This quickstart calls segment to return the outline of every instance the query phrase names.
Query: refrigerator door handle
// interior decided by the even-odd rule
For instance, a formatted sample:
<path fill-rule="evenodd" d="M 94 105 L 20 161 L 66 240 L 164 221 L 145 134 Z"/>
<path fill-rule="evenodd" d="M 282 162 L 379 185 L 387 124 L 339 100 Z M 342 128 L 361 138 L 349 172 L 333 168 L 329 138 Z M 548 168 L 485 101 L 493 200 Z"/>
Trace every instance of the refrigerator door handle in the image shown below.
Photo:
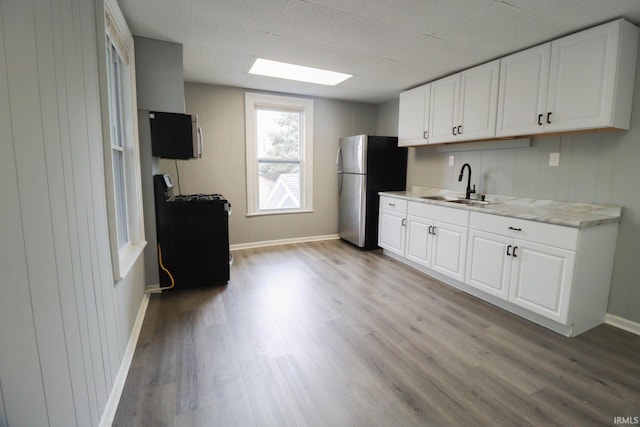
<path fill-rule="evenodd" d="M 337 192 L 339 196 L 342 192 L 343 177 L 342 164 L 342 148 L 340 145 L 339 147 L 336 160 L 337 178 Z"/>

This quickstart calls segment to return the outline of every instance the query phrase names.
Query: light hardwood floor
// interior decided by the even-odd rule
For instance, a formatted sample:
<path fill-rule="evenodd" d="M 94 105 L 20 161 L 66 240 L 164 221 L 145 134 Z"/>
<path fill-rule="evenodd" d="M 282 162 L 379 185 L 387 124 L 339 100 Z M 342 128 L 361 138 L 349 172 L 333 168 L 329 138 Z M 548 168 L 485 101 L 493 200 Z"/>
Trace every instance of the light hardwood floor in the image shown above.
<path fill-rule="evenodd" d="M 614 424 L 614 417 L 640 417 L 640 337 L 604 325 L 575 338 L 565 338 L 432 279 L 383 255 L 380 251 L 364 252 L 338 240 L 233 252 L 235 260 L 227 287 L 168 292 L 152 296 L 115 420 L 114 426 L 477 426 L 597 426 Z"/>

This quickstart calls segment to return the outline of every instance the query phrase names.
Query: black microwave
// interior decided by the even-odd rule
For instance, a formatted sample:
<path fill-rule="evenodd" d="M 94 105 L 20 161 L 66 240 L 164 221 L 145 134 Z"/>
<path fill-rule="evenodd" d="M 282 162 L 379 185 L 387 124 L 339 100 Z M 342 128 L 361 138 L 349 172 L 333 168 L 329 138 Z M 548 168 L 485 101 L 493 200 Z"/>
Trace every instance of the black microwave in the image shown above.
<path fill-rule="evenodd" d="M 194 115 L 178 113 L 157 112 L 153 111 L 149 113 L 151 133 L 152 156 L 170 159 L 181 159 L 202 158 L 202 132 L 198 125 L 198 117 Z"/>

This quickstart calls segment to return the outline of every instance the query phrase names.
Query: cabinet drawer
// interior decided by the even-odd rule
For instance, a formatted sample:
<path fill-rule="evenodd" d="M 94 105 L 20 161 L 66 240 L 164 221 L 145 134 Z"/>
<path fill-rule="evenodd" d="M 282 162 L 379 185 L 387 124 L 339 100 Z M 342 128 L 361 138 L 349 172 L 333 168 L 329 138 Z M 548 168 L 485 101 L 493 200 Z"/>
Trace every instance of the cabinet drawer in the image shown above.
<path fill-rule="evenodd" d="M 401 212 L 406 212 L 407 206 L 407 201 L 403 199 L 399 199 L 385 196 L 380 196 L 380 201 L 379 208 L 384 209 Z"/>
<path fill-rule="evenodd" d="M 468 226 L 469 215 L 469 211 L 430 204 L 413 202 L 408 202 L 408 214 L 415 216 L 456 225 L 466 227 Z"/>
<path fill-rule="evenodd" d="M 475 212 L 471 212 L 470 219 L 470 228 L 478 230 L 525 240 L 571 250 L 576 250 L 579 230 L 575 228 L 520 219 L 480 213 Z"/>

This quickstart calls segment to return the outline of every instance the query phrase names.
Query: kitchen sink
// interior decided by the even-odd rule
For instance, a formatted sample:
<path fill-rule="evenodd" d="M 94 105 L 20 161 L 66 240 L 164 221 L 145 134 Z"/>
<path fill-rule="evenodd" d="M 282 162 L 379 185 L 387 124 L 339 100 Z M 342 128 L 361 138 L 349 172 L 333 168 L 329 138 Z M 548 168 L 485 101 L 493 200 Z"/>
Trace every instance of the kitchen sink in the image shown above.
<path fill-rule="evenodd" d="M 479 200 L 471 199 L 465 199 L 449 197 L 441 196 L 422 196 L 421 198 L 428 200 L 441 201 L 469 205 L 483 206 L 492 203 L 497 203 L 495 202 L 491 202 Z"/>
<path fill-rule="evenodd" d="M 455 200 L 450 200 L 450 202 L 455 203 L 471 205 L 486 205 L 490 203 L 490 202 L 478 200 L 464 199 L 459 199 Z"/>
<path fill-rule="evenodd" d="M 421 198 L 429 200 L 444 201 L 452 202 L 455 201 L 460 200 L 460 199 L 442 196 L 425 196 L 421 197 Z"/>

